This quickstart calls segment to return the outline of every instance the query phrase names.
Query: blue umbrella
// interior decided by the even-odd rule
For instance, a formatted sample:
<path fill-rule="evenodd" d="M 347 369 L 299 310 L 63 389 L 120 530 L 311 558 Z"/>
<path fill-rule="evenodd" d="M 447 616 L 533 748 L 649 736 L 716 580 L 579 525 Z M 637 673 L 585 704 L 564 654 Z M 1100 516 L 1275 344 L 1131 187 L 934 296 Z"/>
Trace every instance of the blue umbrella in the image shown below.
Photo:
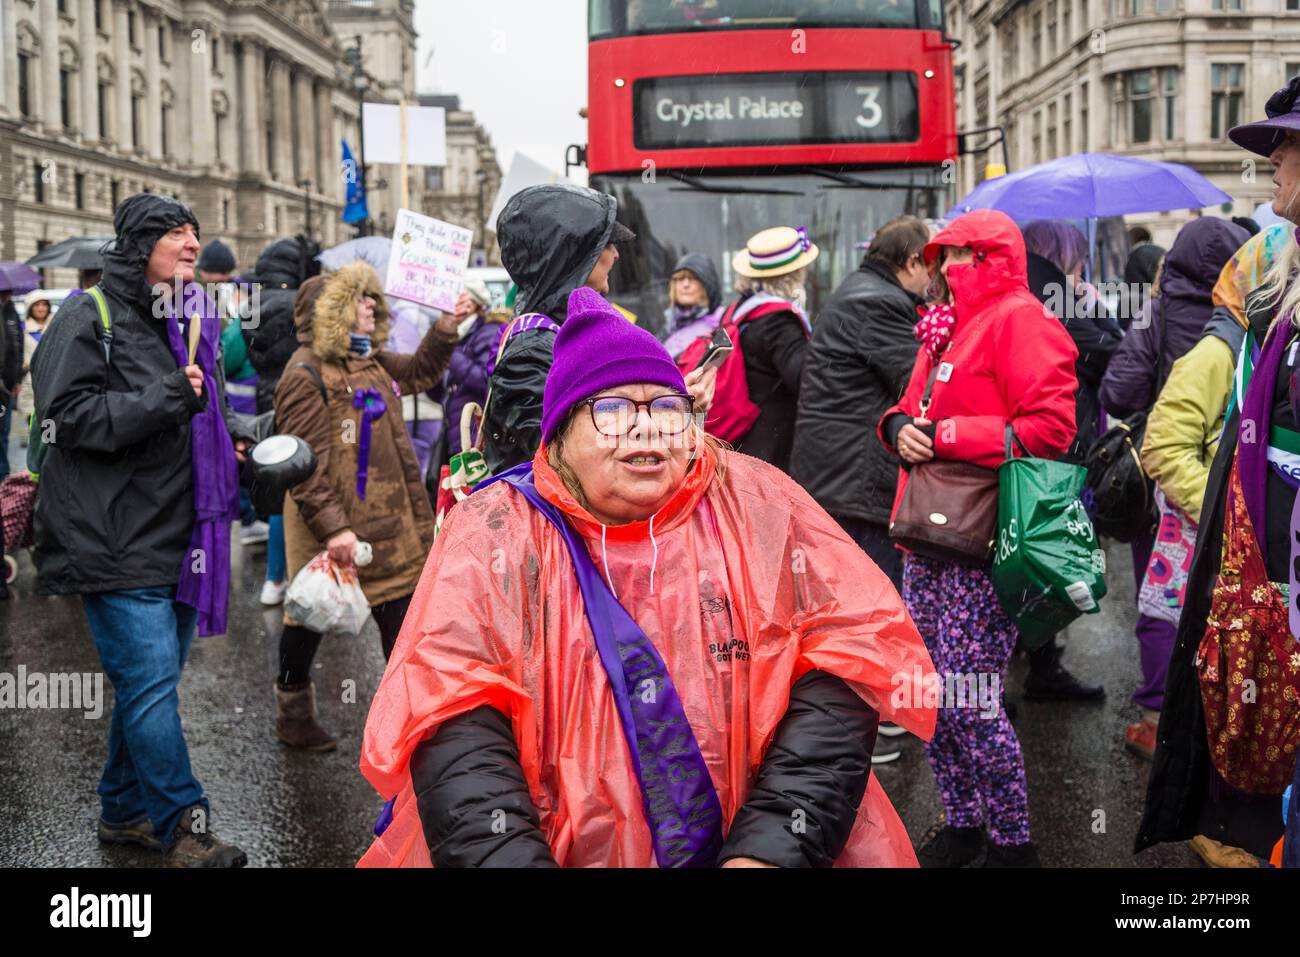
<path fill-rule="evenodd" d="M 21 263 L 14 261 L 2 261 L 0 265 L 0 291 L 6 291 L 16 295 L 21 295 L 41 287 L 42 282 L 40 273 Z"/>
<path fill-rule="evenodd" d="M 981 183 L 948 212 L 949 220 L 973 209 L 996 209 L 1021 222 L 1046 218 L 1091 218 L 1147 212 L 1202 208 L 1233 201 L 1231 197 L 1186 165 L 1101 153 L 1081 153 L 1044 163 Z"/>
<path fill-rule="evenodd" d="M 392 243 L 390 237 L 370 236 L 352 239 L 322 252 L 316 258 L 326 270 L 335 271 L 358 260 L 365 261 L 377 271 L 382 279 L 387 274 L 388 262 Z"/>

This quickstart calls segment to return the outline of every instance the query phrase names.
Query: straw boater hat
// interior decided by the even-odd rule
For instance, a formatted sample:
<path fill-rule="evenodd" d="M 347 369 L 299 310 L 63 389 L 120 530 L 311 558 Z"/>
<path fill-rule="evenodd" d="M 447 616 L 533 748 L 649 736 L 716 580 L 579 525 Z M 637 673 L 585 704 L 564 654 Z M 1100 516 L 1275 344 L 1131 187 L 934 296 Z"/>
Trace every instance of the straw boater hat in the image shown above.
<path fill-rule="evenodd" d="M 778 226 L 761 231 L 750 238 L 745 249 L 737 253 L 732 262 L 733 270 L 740 275 L 750 278 L 762 279 L 776 277 L 794 272 L 811 264 L 819 254 L 819 248 L 809 240 L 804 229 L 785 226 Z"/>

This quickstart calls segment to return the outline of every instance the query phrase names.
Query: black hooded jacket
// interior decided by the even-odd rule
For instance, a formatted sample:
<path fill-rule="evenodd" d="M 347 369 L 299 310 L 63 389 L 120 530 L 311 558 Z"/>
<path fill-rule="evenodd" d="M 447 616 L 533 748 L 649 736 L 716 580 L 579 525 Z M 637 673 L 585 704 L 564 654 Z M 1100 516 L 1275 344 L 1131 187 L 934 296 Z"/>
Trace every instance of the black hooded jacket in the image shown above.
<path fill-rule="evenodd" d="M 608 243 L 614 226 L 618 203 L 612 196 L 585 188 L 554 184 L 527 188 L 511 198 L 499 216 L 497 233 L 502 262 L 517 286 L 516 314 L 544 313 L 558 324 L 564 323 L 569 295 L 586 281 Z M 510 338 L 489 381 L 489 405 L 486 411 L 486 464 L 494 474 L 532 458 L 541 442 L 542 391 L 553 360 L 554 332 L 542 329 L 524 331 Z"/>
<path fill-rule="evenodd" d="M 319 274 L 320 266 L 315 257 L 320 251 L 318 244 L 299 237 L 277 240 L 263 250 L 255 265 L 253 281 L 259 284 L 260 308 L 255 323 L 247 324 L 244 333 L 249 358 L 259 376 L 257 391 L 257 412 L 261 414 L 273 410 L 276 387 L 286 364 L 299 345 L 295 332 L 293 308 L 298 288 L 307 279 Z"/>
<path fill-rule="evenodd" d="M 115 218 L 116 244 L 106 255 L 102 283 L 111 316 L 112 350 L 106 362 L 97 307 L 89 293 L 67 299 L 43 335 L 32 359 L 32 381 L 37 407 L 54 428 L 41 473 L 35 517 L 35 559 L 43 592 L 82 593 L 176 585 L 188 545 L 193 521 L 190 418 L 212 399 L 207 393 L 197 397 L 171 351 L 164 320 L 153 316 L 154 297 L 145 280 L 145 267 L 156 241 L 170 229 L 188 223 L 199 229 L 193 211 L 173 198 L 139 193 L 119 205 Z"/>
<path fill-rule="evenodd" d="M 920 345 L 914 331 L 922 299 L 903 288 L 890 266 L 876 260 L 864 259 L 859 269 L 847 277 L 824 306 L 815 325 L 805 358 L 790 473 L 830 515 L 887 525 L 894 500 L 900 459 L 874 438 L 874 424 L 903 395 Z"/>
<path fill-rule="evenodd" d="M 1100 302 L 1089 303 L 1081 296 L 1076 295 L 1064 272 L 1049 260 L 1033 253 L 1027 253 L 1028 284 L 1031 291 L 1061 320 L 1077 347 L 1076 373 L 1078 385 L 1076 392 L 1076 435 L 1062 461 L 1081 464 L 1088 450 L 1101 434 L 1101 410 L 1097 393 L 1111 358 L 1123 340 L 1123 329 L 1109 315 Z"/>

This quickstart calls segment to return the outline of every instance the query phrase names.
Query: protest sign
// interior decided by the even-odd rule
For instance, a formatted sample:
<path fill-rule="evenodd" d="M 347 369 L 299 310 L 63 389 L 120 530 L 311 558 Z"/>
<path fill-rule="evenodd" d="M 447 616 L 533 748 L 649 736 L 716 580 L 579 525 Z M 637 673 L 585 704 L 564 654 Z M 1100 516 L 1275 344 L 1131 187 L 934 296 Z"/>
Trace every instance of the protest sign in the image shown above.
<path fill-rule="evenodd" d="M 385 286 L 386 294 L 447 312 L 452 312 L 465 281 L 472 236 L 472 231 L 405 209 L 400 209 L 397 214 Z"/>

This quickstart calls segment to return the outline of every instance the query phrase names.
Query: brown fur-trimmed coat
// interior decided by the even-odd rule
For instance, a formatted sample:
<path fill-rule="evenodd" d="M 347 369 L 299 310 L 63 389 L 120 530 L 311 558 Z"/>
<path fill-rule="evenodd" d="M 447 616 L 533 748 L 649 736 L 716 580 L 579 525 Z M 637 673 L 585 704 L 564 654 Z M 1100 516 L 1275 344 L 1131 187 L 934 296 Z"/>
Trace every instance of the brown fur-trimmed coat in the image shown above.
<path fill-rule="evenodd" d="M 289 580 L 320 551 L 331 536 L 348 528 L 373 547 L 373 563 L 358 570 L 361 585 L 372 606 L 413 593 L 433 538 L 434 516 L 403 418 L 399 395 L 427 390 L 444 373 L 457 340 L 454 317 L 446 315 L 431 327 L 414 355 L 386 351 L 391 321 L 377 273 L 360 261 L 327 276 L 315 277 L 300 287 L 295 305 L 295 328 L 301 345 L 286 365 L 274 398 L 278 430 L 300 436 L 311 445 L 319 461 L 314 475 L 285 495 L 284 526 Z M 372 424 L 366 495 L 364 502 L 355 494 L 362 412 L 353 407 L 353 395 L 358 388 L 377 388 L 386 403 L 386 413 Z M 357 303 L 364 292 L 376 300 L 371 353 L 364 357 L 348 352 Z M 320 373 L 328 396 L 328 408 L 313 377 L 301 364 L 313 365 Z"/>

